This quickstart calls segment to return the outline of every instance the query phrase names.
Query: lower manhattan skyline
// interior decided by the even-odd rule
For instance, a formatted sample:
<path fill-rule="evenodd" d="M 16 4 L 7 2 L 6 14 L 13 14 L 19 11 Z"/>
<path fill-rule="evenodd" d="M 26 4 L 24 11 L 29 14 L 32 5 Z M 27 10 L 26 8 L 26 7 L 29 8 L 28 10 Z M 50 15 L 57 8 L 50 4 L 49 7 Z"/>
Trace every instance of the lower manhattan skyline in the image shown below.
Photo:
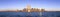
<path fill-rule="evenodd" d="M 32 8 L 43 8 L 47 10 L 56 10 L 60 11 L 60 4 L 59 6 L 60 2 L 59 0 L 0 0 L 0 10 L 5 10 L 10 9 L 14 10 L 18 9 L 22 9 L 26 8 L 27 5 L 30 4 Z"/>

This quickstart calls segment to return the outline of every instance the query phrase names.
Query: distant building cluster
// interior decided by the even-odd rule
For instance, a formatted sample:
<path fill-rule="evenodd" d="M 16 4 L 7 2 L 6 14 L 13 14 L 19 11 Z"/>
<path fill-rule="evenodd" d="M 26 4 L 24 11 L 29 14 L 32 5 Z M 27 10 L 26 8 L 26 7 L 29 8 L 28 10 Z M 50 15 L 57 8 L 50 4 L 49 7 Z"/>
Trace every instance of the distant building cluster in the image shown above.
<path fill-rule="evenodd" d="M 16 11 L 27 12 L 44 12 L 46 10 L 44 9 L 33 8 L 32 9 L 30 5 L 26 5 L 28 6 L 22 10 L 18 10 Z"/>
<path fill-rule="evenodd" d="M 28 12 L 29 9 L 31 13 L 32 12 L 42 12 L 46 10 L 43 9 L 37 9 L 39 8 L 35 9 L 37 8 L 32 8 L 30 9 L 24 8 L 23 11 Z"/>

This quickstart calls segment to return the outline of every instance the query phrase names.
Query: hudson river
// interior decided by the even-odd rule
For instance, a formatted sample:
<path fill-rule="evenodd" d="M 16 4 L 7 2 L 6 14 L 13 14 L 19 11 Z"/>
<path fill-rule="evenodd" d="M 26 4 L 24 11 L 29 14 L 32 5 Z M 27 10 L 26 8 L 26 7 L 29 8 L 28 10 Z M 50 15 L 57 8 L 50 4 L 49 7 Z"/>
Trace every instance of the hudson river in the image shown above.
<path fill-rule="evenodd" d="M 0 12 L 0 17 L 60 17 L 60 12 L 58 11 L 52 12 L 54 11 L 51 11 L 47 12 Z"/>

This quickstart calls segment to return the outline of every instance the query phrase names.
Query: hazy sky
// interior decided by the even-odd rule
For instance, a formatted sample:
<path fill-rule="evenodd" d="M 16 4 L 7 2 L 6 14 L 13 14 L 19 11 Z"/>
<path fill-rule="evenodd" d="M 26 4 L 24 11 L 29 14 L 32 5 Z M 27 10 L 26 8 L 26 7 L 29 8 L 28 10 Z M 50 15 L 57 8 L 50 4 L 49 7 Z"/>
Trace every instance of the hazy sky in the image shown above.
<path fill-rule="evenodd" d="M 60 10 L 60 0 L 0 0 L 0 10 L 9 9 L 20 9 L 25 8 L 27 4 L 30 4 L 32 8 L 45 8 L 47 10 Z"/>

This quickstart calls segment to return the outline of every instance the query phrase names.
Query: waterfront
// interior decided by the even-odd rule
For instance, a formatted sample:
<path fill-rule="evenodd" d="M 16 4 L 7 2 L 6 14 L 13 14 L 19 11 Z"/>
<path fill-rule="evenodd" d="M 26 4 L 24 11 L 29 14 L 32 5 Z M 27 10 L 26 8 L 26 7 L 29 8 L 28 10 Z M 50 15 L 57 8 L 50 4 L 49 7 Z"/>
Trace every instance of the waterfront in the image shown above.
<path fill-rule="evenodd" d="M 60 17 L 60 12 L 58 11 L 54 12 L 50 11 L 52 12 L 42 12 L 42 16 L 40 13 L 41 12 L 0 12 L 0 17 Z"/>

